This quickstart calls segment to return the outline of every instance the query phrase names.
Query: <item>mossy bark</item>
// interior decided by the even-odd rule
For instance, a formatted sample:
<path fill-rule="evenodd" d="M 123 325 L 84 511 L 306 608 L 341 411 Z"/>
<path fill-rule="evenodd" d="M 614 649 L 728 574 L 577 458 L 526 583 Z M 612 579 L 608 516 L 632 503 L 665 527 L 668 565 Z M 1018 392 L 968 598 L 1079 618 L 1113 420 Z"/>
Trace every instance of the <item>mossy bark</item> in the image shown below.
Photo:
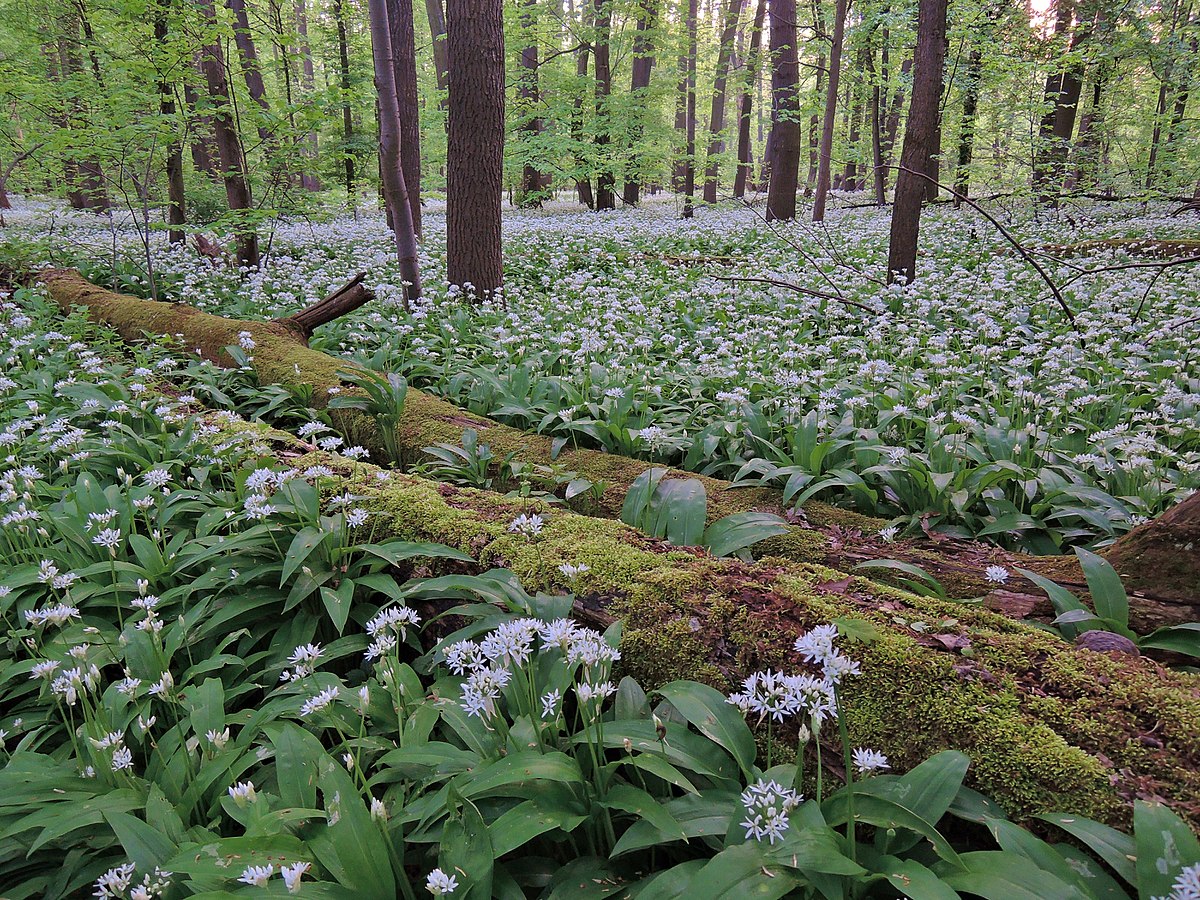
<path fill-rule="evenodd" d="M 1078 563 L 1070 557 L 1028 557 L 976 542 L 913 540 L 887 544 L 878 537 L 881 521 L 817 502 L 804 505 L 805 523 L 755 549 L 797 562 L 820 564 L 848 571 L 857 563 L 870 559 L 893 558 L 916 563 L 935 575 L 953 598 L 985 597 L 990 608 L 1015 617 L 1053 617 L 1053 612 L 1043 592 L 1016 574 L 1000 589 L 983 575 L 988 565 L 1033 569 L 1079 592 L 1086 588 Z M 53 299 L 61 308 L 84 307 L 93 320 L 112 327 L 126 340 L 140 340 L 145 334 L 174 336 L 181 345 L 222 366 L 235 364 L 224 348 L 238 344 L 239 333 L 249 332 L 254 340 L 253 365 L 260 382 L 312 386 L 314 407 L 326 407 L 332 387 L 350 392 L 337 373 L 356 364 L 309 348 L 303 335 L 286 323 L 230 319 L 206 313 L 187 305 L 144 300 L 97 287 L 73 270 L 52 270 L 39 274 Z M 412 388 L 397 433 L 397 445 L 411 462 L 422 458 L 422 448 L 441 442 L 459 443 L 466 428 L 474 429 L 499 457 L 514 453 L 517 459 L 541 465 L 558 464 L 606 486 L 595 507 L 584 510 L 589 516 L 616 517 L 631 483 L 653 463 L 593 450 L 564 447 L 555 457 L 550 437 L 527 433 L 461 409 L 436 397 Z M 1138 631 L 1148 631 L 1161 625 L 1200 620 L 1200 586 L 1187 591 L 1157 592 L 1154 571 L 1137 578 L 1138 591 L 1131 595 L 1131 624 Z M 736 488 L 729 482 L 671 469 L 671 477 L 698 477 L 707 491 L 710 521 L 735 512 L 754 510 L 783 513 L 780 491 L 764 488 Z M 374 459 L 388 458 L 374 421 L 357 410 L 333 409 L 330 418 L 351 440 L 369 449 Z"/>

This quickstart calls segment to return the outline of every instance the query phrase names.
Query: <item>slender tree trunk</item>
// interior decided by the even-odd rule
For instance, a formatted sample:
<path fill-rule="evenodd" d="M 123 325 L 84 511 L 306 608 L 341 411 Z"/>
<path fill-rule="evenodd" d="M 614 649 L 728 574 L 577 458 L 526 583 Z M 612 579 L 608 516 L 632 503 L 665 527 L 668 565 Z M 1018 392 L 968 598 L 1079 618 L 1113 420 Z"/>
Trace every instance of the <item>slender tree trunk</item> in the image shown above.
<path fill-rule="evenodd" d="M 393 69 L 399 113 L 401 163 L 414 232 L 419 239 L 422 231 L 420 127 L 414 25 L 412 0 L 386 0 Z"/>
<path fill-rule="evenodd" d="M 428 21 L 430 26 L 431 38 L 436 77 L 439 94 L 439 104 L 442 109 L 446 109 L 449 80 L 448 59 L 448 52 L 446 40 L 446 24 L 442 0 L 425 0 Z"/>
<path fill-rule="evenodd" d="M 809 120 L 808 140 L 809 146 L 809 164 L 805 187 L 805 196 L 809 198 L 815 188 L 818 170 L 820 139 L 820 116 L 817 112 L 813 112 Z M 822 44 L 822 49 L 818 56 L 815 81 L 815 93 L 817 106 L 821 105 L 824 99 L 824 84 L 828 72 L 827 61 Z"/>
<path fill-rule="evenodd" d="M 266 119 L 270 114 L 270 107 L 266 97 L 265 88 L 257 53 L 250 28 L 245 0 L 226 0 L 227 6 L 234 15 L 234 38 L 240 59 L 243 78 L 250 98 L 262 112 L 264 117 L 256 127 L 260 139 L 265 145 L 273 142 L 271 130 L 266 123 Z"/>
<path fill-rule="evenodd" d="M 971 49 L 966 67 L 962 111 L 960 123 L 959 140 L 955 187 L 956 195 L 953 202 L 956 209 L 961 205 L 961 197 L 969 197 L 970 167 L 972 162 L 980 79 L 982 70 L 982 48 L 976 43 Z"/>
<path fill-rule="evenodd" d="M 234 213 L 248 214 L 254 210 L 241 142 L 230 109 L 229 85 L 226 79 L 225 62 L 217 32 L 217 19 L 213 0 L 196 0 L 205 32 L 206 43 L 201 48 L 202 65 L 210 97 L 214 106 L 213 126 L 229 208 Z M 251 224 L 243 222 L 236 226 L 238 260 L 243 266 L 256 267 L 259 261 L 257 233 Z"/>
<path fill-rule="evenodd" d="M 214 130 L 211 115 L 196 113 L 199 103 L 199 96 L 190 80 L 185 80 L 183 86 L 184 100 L 188 113 L 188 129 L 192 138 L 189 143 L 193 166 L 196 171 L 204 173 L 214 180 L 219 181 L 220 177 L 216 160 L 218 153 L 213 136 Z M 203 66 L 201 56 L 198 52 L 193 59 L 194 68 L 203 76 Z"/>
<path fill-rule="evenodd" d="M 688 44 L 686 71 L 686 140 L 683 183 L 684 197 L 683 218 L 693 218 L 696 168 L 696 93 L 698 45 L 698 0 L 689 0 L 687 24 Z"/>
<path fill-rule="evenodd" d="M 464 289 L 471 284 L 476 300 L 488 298 L 501 288 L 503 279 L 501 244 L 501 208 L 503 179 L 504 113 L 505 91 L 504 42 L 501 0 L 448 0 L 447 9 L 449 76 L 449 115 L 447 173 L 447 275 L 450 283 Z"/>
<path fill-rule="evenodd" d="M 886 204 L 886 170 L 883 156 L 881 115 L 882 97 L 882 87 L 880 81 L 876 76 L 874 57 L 874 51 L 870 50 L 866 57 L 867 70 L 871 83 L 871 99 L 870 108 L 874 198 L 877 205 L 881 207 Z"/>
<path fill-rule="evenodd" d="M 315 73 L 307 23 L 307 0 L 295 0 L 294 6 L 297 36 L 299 40 L 299 48 L 302 59 L 301 73 L 301 83 L 305 97 L 311 97 L 315 89 Z M 317 131 L 314 129 L 309 131 L 306 138 L 307 148 L 306 155 L 310 161 L 309 165 L 315 165 L 319 155 L 319 139 Z M 312 171 L 305 171 L 300 175 L 302 187 L 313 192 L 321 190 L 322 185 L 318 176 Z"/>
<path fill-rule="evenodd" d="M 845 24 L 848 0 L 837 0 L 827 83 L 821 141 L 818 156 L 818 172 L 813 211 L 813 222 L 823 221 L 827 197 L 830 186 L 833 141 L 836 115 Z"/>
<path fill-rule="evenodd" d="M 638 204 L 643 174 L 641 170 L 638 149 L 644 133 L 648 99 L 647 94 L 655 59 L 653 41 L 651 35 L 657 19 L 656 0 L 639 0 L 635 35 L 632 49 L 633 57 L 631 78 L 630 99 L 633 105 L 630 139 L 632 174 L 628 176 L 624 184 L 623 202 L 632 206 Z"/>
<path fill-rule="evenodd" d="M 770 140 L 771 154 L 766 216 L 768 220 L 789 220 L 795 218 L 800 152 L 800 135 L 798 81 L 799 73 L 795 0 L 769 0 L 770 48 L 773 60 L 772 84 L 774 119 Z"/>
<path fill-rule="evenodd" d="M 340 103 L 342 108 L 343 128 L 343 156 L 345 179 L 345 185 L 350 203 L 354 207 L 355 179 L 355 160 L 353 151 L 354 129 L 351 102 L 351 76 L 347 30 L 344 4 L 344 0 L 334 0 L 333 7 L 337 28 L 341 84 L 341 92 Z"/>
<path fill-rule="evenodd" d="M 847 191 L 861 190 L 862 184 L 859 179 L 858 155 L 863 114 L 862 94 L 860 90 L 861 73 L 865 71 L 864 54 L 868 52 L 868 47 L 862 47 L 859 54 L 856 69 L 859 77 L 852 77 L 847 90 L 847 105 L 849 122 L 848 131 L 849 153 L 845 163 L 843 187 Z M 855 72 L 849 73 L 854 76 Z"/>
<path fill-rule="evenodd" d="M 389 0 L 370 0 L 368 4 L 375 86 L 379 103 L 379 141 L 380 165 L 385 201 L 392 222 L 401 276 L 406 285 L 406 303 L 421 296 L 421 283 L 417 255 L 417 233 L 410 203 L 402 157 L 402 123 L 392 36 L 398 29 L 403 35 L 403 29 L 390 22 Z M 410 18 L 408 34 L 411 39 L 412 29 Z"/>
<path fill-rule="evenodd" d="M 900 170 L 896 184 L 891 224 L 887 281 L 910 283 L 915 278 L 919 228 L 922 203 L 926 195 L 924 174 L 936 138 L 946 45 L 947 0 L 920 0 L 918 11 L 917 44 L 912 96 L 902 150 Z"/>
<path fill-rule="evenodd" d="M 576 57 L 576 75 L 579 88 L 573 101 L 571 125 L 571 134 L 578 154 L 576 162 L 581 171 L 576 180 L 576 188 L 579 201 L 589 209 L 595 209 L 595 202 L 590 177 L 582 153 L 578 152 L 583 147 L 584 133 L 584 107 L 586 100 L 584 85 L 587 74 L 590 50 L 590 44 L 585 43 L 579 50 Z"/>
<path fill-rule="evenodd" d="M 182 147 L 176 135 L 175 117 L 176 109 L 172 87 L 164 71 L 159 68 L 158 87 L 160 99 L 160 113 L 173 134 L 166 147 L 165 163 L 168 197 L 168 241 L 173 244 L 182 244 L 186 240 L 182 226 L 186 223 L 186 207 Z M 154 31 L 156 43 L 161 47 L 165 45 L 169 34 L 169 0 L 156 0 L 155 8 Z"/>
<path fill-rule="evenodd" d="M 597 148 L 598 166 L 595 201 L 597 210 L 615 209 L 615 178 L 607 149 L 611 140 L 611 126 L 612 116 L 610 108 L 611 81 L 610 50 L 612 10 L 611 0 L 594 0 L 595 42 L 594 46 L 595 62 L 595 106 L 596 132 L 594 142 Z"/>
<path fill-rule="evenodd" d="M 703 190 L 703 198 L 706 203 L 716 203 L 720 172 L 719 155 L 724 149 L 723 137 L 728 76 L 734 45 L 736 28 L 744 0 L 727 0 L 726 9 L 714 75 L 714 83 L 709 124 L 710 137 L 707 150 L 705 180 Z"/>
<path fill-rule="evenodd" d="M 1055 177 L 1054 166 L 1058 111 L 1066 88 L 1065 82 L 1067 65 L 1065 64 L 1047 76 L 1043 102 L 1045 109 L 1039 127 L 1037 144 L 1035 149 L 1033 175 L 1034 190 L 1039 202 L 1045 203 L 1054 202 L 1058 192 L 1054 183 Z M 1054 0 L 1056 10 L 1054 32 L 1055 44 L 1070 43 L 1066 35 L 1070 32 L 1074 19 L 1076 0 Z"/>
<path fill-rule="evenodd" d="M 521 102 L 520 115 L 523 121 L 519 128 L 524 136 L 526 160 L 523 167 L 517 201 L 520 206 L 540 206 L 543 176 L 533 161 L 532 153 L 544 125 L 539 114 L 540 96 L 539 87 L 537 33 L 537 0 L 521 0 L 519 21 L 523 40 L 521 53 L 517 92 Z"/>
<path fill-rule="evenodd" d="M 94 155 L 72 148 L 72 165 L 75 175 L 76 189 L 68 191 L 68 199 L 73 208 L 90 210 L 98 214 L 107 212 L 110 207 L 102 165 Z M 59 17 L 58 70 L 63 82 L 69 82 L 73 76 L 82 71 L 82 62 L 79 57 L 80 31 L 79 11 L 74 6 L 67 4 Z M 70 113 L 63 119 L 69 130 L 77 130 L 76 123 L 85 122 L 88 118 L 77 90 L 72 89 L 69 103 Z M 68 178 L 69 188 L 73 179 Z"/>
<path fill-rule="evenodd" d="M 1110 68 L 1103 60 L 1098 67 L 1092 87 L 1092 94 L 1090 106 L 1081 118 L 1075 150 L 1075 165 L 1065 187 L 1068 191 L 1094 184 L 1098 173 L 1100 145 L 1100 133 L 1103 122 L 1103 94 Z"/>
<path fill-rule="evenodd" d="M 682 138 L 682 143 L 686 146 L 688 78 L 688 56 L 686 52 L 679 56 L 678 63 L 679 78 L 676 95 L 675 121 L 674 126 L 676 135 Z M 684 183 L 686 172 L 686 152 L 674 162 L 672 173 L 672 188 L 677 193 L 682 193 L 684 189 Z"/>
<path fill-rule="evenodd" d="M 899 132 L 899 123 L 905 100 L 902 86 L 896 92 L 893 97 L 887 120 L 887 125 L 883 148 L 885 164 L 889 169 L 892 165 Z M 913 58 L 905 58 L 901 66 L 901 77 L 907 76 L 912 69 Z"/>
<path fill-rule="evenodd" d="M 767 0 L 757 0 L 746 63 L 747 77 L 741 97 L 739 116 L 737 155 L 738 162 L 733 191 L 734 197 L 741 198 L 745 195 L 748 179 L 752 170 L 751 145 L 751 124 L 753 93 L 755 86 L 760 83 L 761 53 L 761 41 L 767 3 Z"/>

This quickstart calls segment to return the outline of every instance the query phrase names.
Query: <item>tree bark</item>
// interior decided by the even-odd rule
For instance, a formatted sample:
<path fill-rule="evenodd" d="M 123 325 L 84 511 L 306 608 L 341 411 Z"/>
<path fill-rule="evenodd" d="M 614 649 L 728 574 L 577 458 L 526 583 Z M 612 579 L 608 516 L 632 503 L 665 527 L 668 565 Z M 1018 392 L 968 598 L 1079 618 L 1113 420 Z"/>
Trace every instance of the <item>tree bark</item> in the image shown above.
<path fill-rule="evenodd" d="M 714 75 L 714 83 L 709 123 L 710 140 L 707 147 L 705 180 L 703 190 L 703 198 L 706 203 L 716 203 L 720 172 L 719 155 L 724 149 L 723 137 L 728 76 L 733 51 L 736 28 L 744 0 L 727 0 L 723 26 L 719 42 L 718 53 Z"/>
<path fill-rule="evenodd" d="M 734 198 L 744 198 L 749 177 L 752 171 L 751 144 L 751 120 L 754 87 L 759 83 L 761 64 L 761 42 L 767 4 L 767 0 L 757 0 L 746 63 L 746 79 L 741 98 L 738 133 L 737 152 L 738 162 L 733 191 Z"/>
<path fill-rule="evenodd" d="M 954 207 L 958 209 L 961 205 L 961 197 L 969 197 L 970 175 L 970 168 L 973 156 L 974 140 L 982 64 L 982 48 L 976 43 L 971 48 L 965 73 L 962 110 L 960 122 L 959 141 L 955 185 Z"/>
<path fill-rule="evenodd" d="M 297 36 L 299 40 L 299 50 L 302 58 L 301 83 L 305 97 L 311 97 L 315 89 L 315 73 L 310 41 L 308 36 L 307 11 L 307 0 L 295 0 L 294 7 Z M 319 139 L 317 131 L 314 129 L 309 131 L 306 137 L 307 149 L 306 156 L 310 161 L 309 166 L 315 166 L 319 155 Z M 312 170 L 305 170 L 300 177 L 302 187 L 311 192 L 321 191 L 322 186 L 319 178 Z"/>
<path fill-rule="evenodd" d="M 589 209 L 595 209 L 595 200 L 590 179 L 591 175 L 581 151 L 584 143 L 584 107 L 586 100 L 584 86 L 587 74 L 591 44 L 585 42 L 580 48 L 576 56 L 576 76 L 579 89 L 574 96 L 570 128 L 573 141 L 577 150 L 576 163 L 579 170 L 576 180 L 576 188 L 579 201 Z"/>
<path fill-rule="evenodd" d="M 230 109 L 229 87 L 226 78 L 225 62 L 218 35 L 214 0 L 196 0 L 206 34 L 201 51 L 202 66 L 214 110 L 212 118 L 215 138 L 221 162 L 221 172 L 230 211 L 245 216 L 254 210 L 241 142 Z M 259 261 L 258 239 L 256 229 L 243 220 L 234 227 L 237 240 L 237 257 L 240 264 L 249 267 L 256 267 Z"/>
<path fill-rule="evenodd" d="M 890 235 L 887 282 L 911 283 L 916 275 L 916 259 L 922 202 L 926 195 L 926 170 L 937 133 L 945 51 L 947 0 L 920 0 L 918 11 L 917 45 L 912 97 L 902 150 L 900 170 L 896 184 Z"/>
<path fill-rule="evenodd" d="M 419 238 L 422 232 L 421 189 L 421 141 L 414 25 L 412 0 L 387 0 L 387 11 L 392 54 L 394 79 L 399 110 L 399 123 L 400 157 L 414 234 Z"/>
<path fill-rule="evenodd" d="M 883 147 L 885 166 L 890 170 L 894 157 L 894 153 L 899 133 L 899 124 L 904 103 L 904 91 L 901 86 L 893 96 L 887 119 L 887 124 Z M 912 68 L 914 58 L 908 57 L 901 64 L 901 77 L 908 75 Z"/>
<path fill-rule="evenodd" d="M 849 150 L 845 164 L 843 183 L 845 191 L 861 190 L 863 183 L 859 175 L 858 155 L 863 117 L 863 105 L 860 81 L 862 73 L 866 70 L 865 56 L 870 48 L 862 47 L 858 55 L 856 68 L 858 77 L 854 77 L 856 73 L 852 69 L 850 83 L 847 87 L 848 133 Z"/>
<path fill-rule="evenodd" d="M 520 128 L 525 144 L 524 152 L 526 160 L 523 166 L 517 201 L 518 205 L 525 207 L 535 207 L 541 205 L 543 176 L 533 160 L 537 142 L 544 126 L 539 111 L 540 102 L 538 49 L 537 42 L 537 0 L 521 0 L 519 21 L 523 43 L 520 58 L 517 93 L 521 103 L 519 108 L 522 121 Z"/>
<path fill-rule="evenodd" d="M 421 296 L 422 289 L 417 257 L 417 237 L 402 159 L 402 127 L 399 95 L 396 80 L 396 66 L 391 38 L 396 29 L 389 19 L 389 0 L 369 0 L 369 15 L 375 83 L 379 106 L 380 135 L 379 140 L 380 166 L 385 202 L 392 224 L 401 276 L 405 284 L 406 305 Z"/>
<path fill-rule="evenodd" d="M 641 184 L 643 176 L 638 159 L 638 146 L 643 138 L 648 100 L 647 96 L 655 59 L 655 51 L 651 33 L 657 21 L 657 0 L 639 0 L 637 11 L 637 23 L 632 49 L 633 57 L 631 76 L 630 99 L 633 104 L 633 121 L 630 136 L 632 175 L 627 176 L 623 191 L 623 203 L 632 206 L 639 204 Z"/>
<path fill-rule="evenodd" d="M 270 115 L 270 106 L 266 96 L 265 88 L 257 53 L 250 28 L 245 0 L 225 0 L 234 17 L 234 40 L 239 55 L 243 77 L 249 96 L 262 113 L 262 117 L 256 127 L 259 138 L 265 145 L 271 146 L 275 143 L 272 133 L 266 122 Z"/>
<path fill-rule="evenodd" d="M 1036 197 L 1040 203 L 1052 203 L 1056 201 L 1061 185 L 1055 185 L 1058 134 L 1062 129 L 1057 121 L 1062 102 L 1066 95 L 1069 64 L 1065 63 L 1047 77 L 1043 101 L 1045 108 L 1039 127 L 1034 161 L 1033 184 Z M 1068 46 L 1062 50 L 1068 54 L 1073 39 L 1067 37 L 1071 30 L 1074 19 L 1076 0 L 1054 0 L 1056 11 L 1054 31 L 1054 40 L 1056 45 L 1066 42 Z"/>
<path fill-rule="evenodd" d="M 873 49 L 866 56 L 867 71 L 871 82 L 871 97 L 870 108 L 874 198 L 877 206 L 883 207 L 886 203 L 886 172 L 883 154 L 882 139 L 882 86 L 876 75 Z"/>
<path fill-rule="evenodd" d="M 159 68 L 158 87 L 160 102 L 160 112 L 172 132 L 172 138 L 168 141 L 165 157 L 165 166 L 168 195 L 168 241 L 173 244 L 184 244 L 185 233 L 182 227 L 186 222 L 186 200 L 183 167 L 182 145 L 175 135 L 175 121 L 176 111 L 172 87 L 164 71 Z M 160 47 L 164 45 L 169 35 L 169 0 L 157 0 L 155 7 L 154 34 L 156 42 Z"/>
<path fill-rule="evenodd" d="M 221 180 L 217 159 L 218 153 L 215 144 L 212 116 L 198 113 L 199 97 L 190 79 L 185 78 L 183 87 L 185 104 L 188 114 L 189 146 L 194 169 L 205 174 L 217 182 Z M 197 52 L 193 59 L 193 67 L 204 77 L 201 54 Z"/>
<path fill-rule="evenodd" d="M 822 133 L 818 157 L 818 172 L 812 217 L 814 222 L 823 221 L 827 197 L 830 187 L 833 139 L 836 117 L 845 24 L 848 4 L 847 0 L 837 0 L 828 73 Z"/>
<path fill-rule="evenodd" d="M 795 219 L 800 153 L 800 135 L 798 81 L 799 72 L 795 0 L 769 0 L 770 49 L 773 61 L 772 84 L 774 119 L 770 140 L 771 156 L 766 216 L 768 221 Z M 838 0 L 844 7 L 846 0 Z"/>
<path fill-rule="evenodd" d="M 355 162 L 353 150 L 354 130 L 350 91 L 352 86 L 349 56 L 348 38 L 345 14 L 344 0 L 334 0 L 333 8 L 337 29 L 340 68 L 341 90 L 340 104 L 342 108 L 343 130 L 343 156 L 345 184 L 349 202 L 355 206 Z"/>
<path fill-rule="evenodd" d="M 679 80 L 677 85 L 674 128 L 678 141 L 686 147 L 688 79 L 688 55 L 686 51 L 678 57 L 678 68 Z M 672 168 L 672 188 L 678 194 L 683 194 L 686 168 L 686 152 L 677 157 Z"/>
<path fill-rule="evenodd" d="M 88 152 L 71 148 L 69 155 L 74 177 L 68 177 L 68 199 L 72 208 L 91 211 L 100 214 L 107 212 L 110 206 L 102 165 L 96 157 Z M 70 82 L 73 76 L 82 71 L 82 62 L 79 57 L 80 31 L 79 11 L 71 4 L 66 4 L 58 19 L 58 71 L 63 82 Z M 70 98 L 68 102 L 69 114 L 62 119 L 69 130 L 77 131 L 76 124 L 88 119 L 83 107 L 78 87 L 69 88 Z"/>
<path fill-rule="evenodd" d="M 593 5 L 595 28 L 594 54 L 595 58 L 595 144 L 597 151 L 598 170 L 596 183 L 595 206 L 597 210 L 615 209 L 615 179 L 612 160 L 608 158 L 608 147 L 611 141 L 612 117 L 609 100 L 611 89 L 610 47 L 612 15 L 612 0 L 594 0 Z"/>
<path fill-rule="evenodd" d="M 693 218 L 696 168 L 696 98 L 698 43 L 698 0 L 689 0 L 687 23 L 688 44 L 686 74 L 686 141 L 683 177 L 684 203 L 682 214 L 684 219 Z"/>
<path fill-rule="evenodd" d="M 502 287 L 501 210 L 503 180 L 504 112 L 505 93 L 504 42 L 501 0 L 449 0 L 447 7 L 449 70 L 449 120 L 447 166 L 447 273 L 449 282 L 468 293 L 471 289 L 476 302 L 490 297 Z"/>
<path fill-rule="evenodd" d="M 446 39 L 446 24 L 442 0 L 425 0 L 428 21 L 430 27 L 432 47 L 439 98 L 440 109 L 446 109 L 448 98 L 449 74 L 448 51 Z"/>

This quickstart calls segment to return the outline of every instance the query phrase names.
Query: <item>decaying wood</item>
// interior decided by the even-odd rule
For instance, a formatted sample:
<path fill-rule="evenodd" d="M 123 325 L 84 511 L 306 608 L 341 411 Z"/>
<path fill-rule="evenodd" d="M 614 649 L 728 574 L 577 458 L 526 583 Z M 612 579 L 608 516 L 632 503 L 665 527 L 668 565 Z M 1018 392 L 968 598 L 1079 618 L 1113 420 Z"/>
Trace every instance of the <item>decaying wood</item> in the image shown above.
<path fill-rule="evenodd" d="M 363 285 L 367 273 L 358 273 L 349 281 L 316 303 L 289 316 L 280 318 L 274 321 L 297 332 L 298 337 L 306 344 L 318 327 L 356 310 L 377 297 L 374 291 Z"/>

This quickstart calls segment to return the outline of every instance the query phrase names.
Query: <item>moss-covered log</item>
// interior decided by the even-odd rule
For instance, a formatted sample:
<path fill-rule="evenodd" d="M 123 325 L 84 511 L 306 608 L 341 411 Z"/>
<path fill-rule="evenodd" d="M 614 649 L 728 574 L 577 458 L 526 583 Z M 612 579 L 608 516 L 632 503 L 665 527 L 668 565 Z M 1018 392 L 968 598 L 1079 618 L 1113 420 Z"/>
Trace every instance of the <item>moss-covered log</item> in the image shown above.
<path fill-rule="evenodd" d="M 622 667 L 650 687 L 678 678 L 700 679 L 726 691 L 752 670 L 769 667 L 797 670 L 801 663 L 791 648 L 796 634 L 820 623 L 842 620 L 873 640 L 847 643 L 847 651 L 862 662 L 862 674 L 848 682 L 846 698 L 852 741 L 885 751 L 901 770 L 942 749 L 956 748 L 972 756 L 971 781 L 1017 817 L 1057 809 L 1127 825 L 1133 798 L 1160 798 L 1200 826 L 1200 677 L 1166 671 L 1148 658 L 1078 649 L 1048 633 L 983 609 L 922 597 L 825 567 L 772 558 L 753 564 L 714 559 L 696 548 L 680 549 L 611 520 L 590 519 L 561 508 L 433 482 L 396 473 L 381 479 L 377 468 L 320 452 L 297 453 L 295 438 L 280 435 L 294 467 L 323 463 L 335 472 L 334 492 L 351 491 L 371 513 L 371 537 L 441 542 L 471 553 L 482 569 L 501 566 L 514 572 L 528 591 L 576 592 L 576 610 L 590 625 L 623 618 Z M 546 525 L 534 539 L 509 532 L 509 523 L 521 512 L 541 514 Z M 570 580 L 558 568 L 565 562 L 588 569 Z"/>
<path fill-rule="evenodd" d="M 757 549 L 796 562 L 820 564 L 848 571 L 856 564 L 869 559 L 896 558 L 919 564 L 939 579 L 951 597 L 966 598 L 986 595 L 989 607 L 1015 617 L 1049 617 L 1053 614 L 1045 594 L 1015 574 L 1001 589 L 983 577 L 988 565 L 1033 569 L 1081 593 L 1086 588 L 1077 562 L 1071 557 L 1027 557 L 977 542 L 908 540 L 887 545 L 878 536 L 880 521 L 813 501 L 805 506 L 805 523 Z M 52 270 L 39 274 L 55 302 L 63 308 L 85 307 L 93 320 L 112 327 L 127 340 L 140 340 L 145 333 L 171 336 L 216 364 L 234 364 L 225 348 L 238 344 L 240 333 L 249 332 L 255 342 L 253 365 L 260 382 L 312 386 L 314 406 L 325 407 L 332 387 L 348 391 L 338 373 L 355 364 L 309 348 L 289 320 L 269 322 L 232 319 L 209 314 L 184 304 L 149 301 L 112 292 L 90 283 L 74 270 Z M 521 431 L 461 409 L 441 399 L 410 389 L 405 413 L 397 429 L 397 445 L 412 461 L 422 459 L 422 448 L 441 442 L 460 442 L 464 429 L 474 428 L 499 457 L 513 452 L 519 460 L 545 465 L 554 462 L 607 486 L 595 507 L 585 513 L 615 517 L 633 480 L 652 463 L 593 450 L 565 447 L 555 457 L 550 438 Z M 1200 620 L 1200 586 L 1193 583 L 1184 590 L 1157 591 L 1153 572 L 1138 578 L 1138 591 L 1131 598 L 1133 628 L 1146 632 L 1161 625 Z M 728 482 L 673 470 L 673 477 L 699 477 L 708 494 L 710 520 L 735 512 L 754 509 L 782 513 L 780 492 L 764 488 L 735 488 Z M 338 427 L 379 459 L 387 459 L 374 421 L 356 410 L 338 409 L 329 411 Z"/>

